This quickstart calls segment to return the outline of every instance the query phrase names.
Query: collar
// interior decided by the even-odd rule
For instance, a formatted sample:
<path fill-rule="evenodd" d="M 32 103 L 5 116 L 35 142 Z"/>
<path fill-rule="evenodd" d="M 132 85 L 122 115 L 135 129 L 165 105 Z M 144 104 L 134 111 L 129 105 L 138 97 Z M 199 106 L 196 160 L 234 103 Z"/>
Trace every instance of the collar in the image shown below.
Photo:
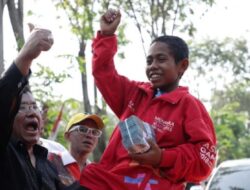
<path fill-rule="evenodd" d="M 36 144 L 34 146 L 33 144 L 33 149 L 34 155 L 42 157 L 47 159 L 48 151 L 47 149 L 40 145 Z M 23 152 L 27 152 L 27 150 L 25 145 L 21 140 L 14 137 L 11 137 L 10 142 L 17 150 L 21 150 Z"/>
<path fill-rule="evenodd" d="M 71 155 L 67 149 L 59 143 L 54 141 L 42 138 L 40 138 L 39 142 L 41 146 L 45 147 L 50 153 L 53 153 L 60 156 L 62 160 L 64 166 L 65 165 L 70 164 L 76 162 L 76 161 Z"/>
<path fill-rule="evenodd" d="M 64 166 L 67 165 L 74 163 L 77 163 L 73 156 L 67 151 L 65 151 L 61 153 L 61 155 L 62 161 Z M 91 163 L 92 162 L 88 159 L 87 159 L 85 164 L 87 165 Z"/>
<path fill-rule="evenodd" d="M 189 94 L 189 90 L 188 87 L 180 86 L 179 87 L 172 91 L 168 93 L 165 93 L 160 96 L 153 98 L 156 99 L 160 99 L 168 102 L 172 104 L 177 104 L 185 95 Z M 140 85 L 139 83 L 139 88 L 145 92 L 148 96 L 153 97 L 155 96 L 155 90 L 150 83 L 141 83 Z"/>
<path fill-rule="evenodd" d="M 168 93 L 165 93 L 163 94 L 159 97 L 158 98 L 162 99 L 172 104 L 177 104 L 182 98 L 188 94 L 189 94 L 188 87 L 184 87 L 180 86 L 179 87 L 172 91 Z"/>
<path fill-rule="evenodd" d="M 61 156 L 63 164 L 63 165 L 67 165 L 72 163 L 76 163 L 76 161 L 73 156 L 68 152 L 70 151 L 63 151 L 65 152 L 61 152 Z"/>

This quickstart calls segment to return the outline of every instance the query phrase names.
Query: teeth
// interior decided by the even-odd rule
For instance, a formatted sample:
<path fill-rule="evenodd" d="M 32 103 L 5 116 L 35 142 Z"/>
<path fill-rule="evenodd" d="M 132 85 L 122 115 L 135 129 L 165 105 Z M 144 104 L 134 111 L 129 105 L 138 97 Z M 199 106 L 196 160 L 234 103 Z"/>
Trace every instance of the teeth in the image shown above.
<path fill-rule="evenodd" d="M 28 130 L 34 131 L 37 130 L 37 127 L 33 126 L 28 126 L 27 129 Z"/>
<path fill-rule="evenodd" d="M 150 77 L 152 78 L 158 78 L 160 76 L 156 74 L 155 74 Z"/>
<path fill-rule="evenodd" d="M 156 74 L 152 74 L 150 77 L 150 80 L 156 80 L 160 78 L 160 75 Z"/>
<path fill-rule="evenodd" d="M 151 73 L 150 76 L 153 77 L 159 77 L 161 75 L 158 73 Z"/>

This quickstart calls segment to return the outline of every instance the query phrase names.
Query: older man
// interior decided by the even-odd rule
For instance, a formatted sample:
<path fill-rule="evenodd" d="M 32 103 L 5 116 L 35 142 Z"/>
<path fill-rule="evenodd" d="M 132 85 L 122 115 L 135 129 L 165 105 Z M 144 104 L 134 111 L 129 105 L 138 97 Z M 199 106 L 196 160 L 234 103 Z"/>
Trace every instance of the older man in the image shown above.
<path fill-rule="evenodd" d="M 41 125 L 42 123 L 41 114 L 29 88 L 27 85 L 30 72 L 30 67 L 33 59 L 35 59 L 42 51 L 46 51 L 50 49 L 53 43 L 53 39 L 49 30 L 35 28 L 32 32 L 14 62 L 0 80 L 0 114 L 1 116 L 0 123 L 0 185 L 1 189 L 20 190 L 57 190 L 64 189 L 65 187 L 60 180 L 55 166 L 47 160 L 47 149 L 37 144 L 40 136 Z M 74 183 L 69 189 L 78 189 L 78 184 Z"/>
<path fill-rule="evenodd" d="M 14 62 L 1 78 L 0 81 L 0 113 L 1 117 L 0 124 L 1 129 L 0 138 L 0 150 L 1 154 L 6 148 L 7 143 L 8 144 L 10 136 L 13 128 L 9 127 L 12 122 L 13 118 L 17 112 L 18 108 L 17 99 L 18 101 L 18 96 L 20 92 L 28 82 L 28 79 L 30 71 L 30 67 L 33 59 L 35 59 L 42 51 L 46 51 L 50 49 L 53 43 L 53 38 L 50 38 L 51 34 L 50 30 L 40 29 L 34 29 L 27 41 L 22 48 Z"/>

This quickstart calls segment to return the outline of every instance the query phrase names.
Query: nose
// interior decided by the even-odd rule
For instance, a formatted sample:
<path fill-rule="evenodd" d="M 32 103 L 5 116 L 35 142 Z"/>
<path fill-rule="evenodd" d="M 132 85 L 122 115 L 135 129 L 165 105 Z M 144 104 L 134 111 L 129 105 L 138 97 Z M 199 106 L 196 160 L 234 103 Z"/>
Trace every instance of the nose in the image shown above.
<path fill-rule="evenodd" d="M 149 69 L 153 69 L 158 67 L 158 64 L 156 59 L 153 59 L 152 62 L 149 67 L 151 68 Z"/>
<path fill-rule="evenodd" d="M 30 110 L 26 112 L 26 116 L 29 117 L 33 117 L 37 116 L 37 113 L 35 111 L 31 110 Z"/>
<path fill-rule="evenodd" d="M 40 113 L 37 109 L 36 111 L 35 109 L 30 107 L 27 111 L 26 109 L 26 116 L 30 117 L 35 116 L 36 116 Z"/>
<path fill-rule="evenodd" d="M 86 139 L 88 139 L 92 140 L 94 138 L 92 134 L 89 132 L 85 134 L 84 135 Z"/>

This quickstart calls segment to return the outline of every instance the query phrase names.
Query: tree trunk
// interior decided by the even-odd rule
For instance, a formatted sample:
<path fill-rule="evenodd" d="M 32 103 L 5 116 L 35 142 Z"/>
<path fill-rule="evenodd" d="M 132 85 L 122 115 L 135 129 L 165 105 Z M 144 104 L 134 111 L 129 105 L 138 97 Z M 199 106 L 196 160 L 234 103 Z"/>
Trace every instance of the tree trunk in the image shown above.
<path fill-rule="evenodd" d="M 84 112 L 87 113 L 92 113 L 89 99 L 88 94 L 88 87 L 86 71 L 86 66 L 85 55 L 85 51 L 86 45 L 84 41 L 83 40 L 80 44 L 79 57 L 82 58 L 83 61 L 80 61 L 81 72 L 82 88 L 83 96 Z"/>
<path fill-rule="evenodd" d="M 87 113 L 93 113 L 91 109 L 91 107 L 88 95 L 88 87 L 86 71 L 85 53 L 85 49 L 86 45 L 83 41 L 80 44 L 80 52 L 79 50 L 78 56 L 82 58 L 83 61 L 79 61 L 81 69 L 82 88 L 83 96 L 84 112 Z M 97 146 L 94 151 L 93 154 L 93 158 L 95 162 L 97 162 L 99 161 L 102 154 L 106 147 L 106 133 L 104 129 L 101 137 L 99 138 Z M 102 110 L 98 108 L 96 100 L 97 93 L 95 88 L 94 96 L 95 100 L 95 108 L 94 112 L 99 116 L 104 115 L 106 115 L 106 110 Z"/>
<path fill-rule="evenodd" d="M 3 42 L 4 44 L 3 37 L 3 15 L 4 7 L 7 2 L 7 0 L 0 0 L 0 77 L 4 71 L 4 55 Z"/>
<path fill-rule="evenodd" d="M 93 152 L 93 158 L 94 162 L 99 162 L 100 159 L 106 147 L 106 139 L 107 137 L 105 127 L 101 136 L 98 140 L 98 143 L 96 147 Z M 100 116 L 103 115 L 107 115 L 107 113 L 105 109 L 100 109 L 96 104 L 95 109 L 95 113 Z"/>
<path fill-rule="evenodd" d="M 23 0 L 18 0 L 17 4 L 16 2 L 15 4 L 15 0 L 8 0 L 7 4 L 9 12 L 9 15 L 11 23 L 16 40 L 18 49 L 18 51 L 20 50 L 24 43 L 23 25 Z"/>
<path fill-rule="evenodd" d="M 98 141 L 97 147 L 94 149 L 93 154 L 93 158 L 94 162 L 99 162 L 100 159 L 106 147 L 106 142 L 107 136 L 105 128 L 104 127 L 103 134 L 101 136 Z M 95 113 L 100 116 L 107 115 L 106 107 L 106 103 L 104 101 L 101 110 L 98 106 L 97 88 L 95 84 L 94 86 L 94 105 Z"/>

